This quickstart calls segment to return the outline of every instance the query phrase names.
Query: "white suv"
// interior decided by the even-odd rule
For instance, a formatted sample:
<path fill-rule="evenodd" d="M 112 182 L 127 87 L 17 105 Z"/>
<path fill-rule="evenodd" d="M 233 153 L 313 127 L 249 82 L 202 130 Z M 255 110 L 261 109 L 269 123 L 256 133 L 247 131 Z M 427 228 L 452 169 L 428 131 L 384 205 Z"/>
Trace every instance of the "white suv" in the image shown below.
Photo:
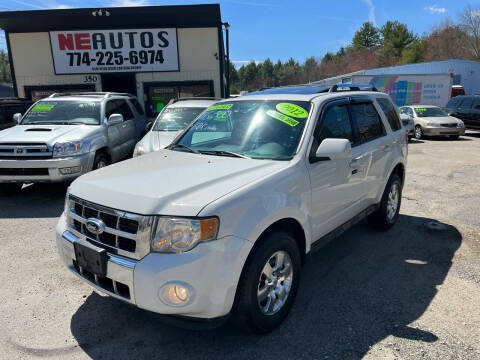
<path fill-rule="evenodd" d="M 257 333 L 268 332 L 280 324 L 290 310 L 299 286 L 301 265 L 312 251 L 321 247 L 365 216 L 377 228 L 388 229 L 396 222 L 399 212 L 406 165 L 407 139 L 397 113 L 388 95 L 372 91 L 351 91 L 357 87 L 350 85 L 350 91 L 338 91 L 340 87 L 304 86 L 270 89 L 223 101 L 210 107 L 167 148 L 116 164 L 82 176 L 70 186 L 65 208 L 57 227 L 57 243 L 60 256 L 71 271 L 97 289 L 146 310 L 192 320 L 220 323 L 229 317 L 238 325 Z"/>

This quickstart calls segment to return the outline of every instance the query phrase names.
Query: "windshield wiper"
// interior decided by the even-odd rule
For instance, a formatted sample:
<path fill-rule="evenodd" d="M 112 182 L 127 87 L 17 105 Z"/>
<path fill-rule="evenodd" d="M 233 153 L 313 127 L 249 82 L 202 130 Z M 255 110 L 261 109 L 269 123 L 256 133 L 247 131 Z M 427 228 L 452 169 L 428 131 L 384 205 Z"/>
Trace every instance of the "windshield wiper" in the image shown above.
<path fill-rule="evenodd" d="M 189 147 L 185 145 L 181 144 L 173 144 L 167 147 L 167 149 L 170 149 L 179 148 L 187 150 L 189 152 L 193 153 L 200 154 L 200 152 Z"/>
<path fill-rule="evenodd" d="M 200 150 L 199 152 L 202 154 L 212 155 L 223 156 L 235 157 L 249 159 L 251 158 L 249 157 L 238 153 L 222 150 Z"/>

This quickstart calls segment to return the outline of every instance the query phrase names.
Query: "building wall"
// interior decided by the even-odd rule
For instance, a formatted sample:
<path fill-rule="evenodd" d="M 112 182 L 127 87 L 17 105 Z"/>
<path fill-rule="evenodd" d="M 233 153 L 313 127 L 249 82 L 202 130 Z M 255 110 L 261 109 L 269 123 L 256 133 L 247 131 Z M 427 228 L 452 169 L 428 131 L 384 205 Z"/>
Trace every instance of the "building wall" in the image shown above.
<path fill-rule="evenodd" d="M 330 84 L 342 83 L 342 79 L 349 78 L 353 75 L 395 75 L 418 74 L 453 74 L 454 85 L 463 85 L 467 94 L 480 94 L 480 62 L 468 60 L 461 60 L 451 59 L 449 60 L 428 62 L 387 67 L 362 70 L 354 73 L 341 75 L 331 78 L 322 80 L 317 83 Z"/>
<path fill-rule="evenodd" d="M 163 72 L 137 73 L 136 77 L 137 83 L 137 95 L 139 99 L 143 99 L 143 82 L 213 80 L 215 95 L 221 97 L 221 87 L 220 80 L 218 28 L 178 28 L 178 44 L 180 72 Z M 74 74 L 70 75 L 55 75 L 48 31 L 35 33 L 9 33 L 11 50 L 19 96 L 25 97 L 24 86 L 85 84 L 85 75 Z M 97 91 L 101 91 L 101 77 L 97 76 L 95 87 Z"/>

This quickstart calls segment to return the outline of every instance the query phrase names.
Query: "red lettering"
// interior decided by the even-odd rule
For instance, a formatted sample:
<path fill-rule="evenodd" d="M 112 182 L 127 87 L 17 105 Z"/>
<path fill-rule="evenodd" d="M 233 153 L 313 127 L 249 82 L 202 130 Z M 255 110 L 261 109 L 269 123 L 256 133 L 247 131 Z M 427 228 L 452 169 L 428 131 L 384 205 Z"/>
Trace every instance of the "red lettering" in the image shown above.
<path fill-rule="evenodd" d="M 75 39 L 75 46 L 77 50 L 87 50 L 91 49 L 91 44 L 90 35 L 87 33 L 77 33 L 74 35 Z"/>
<path fill-rule="evenodd" d="M 72 34 L 67 34 L 65 37 L 65 34 L 58 34 L 58 38 L 59 48 L 61 50 L 74 50 L 74 45 L 73 38 Z"/>

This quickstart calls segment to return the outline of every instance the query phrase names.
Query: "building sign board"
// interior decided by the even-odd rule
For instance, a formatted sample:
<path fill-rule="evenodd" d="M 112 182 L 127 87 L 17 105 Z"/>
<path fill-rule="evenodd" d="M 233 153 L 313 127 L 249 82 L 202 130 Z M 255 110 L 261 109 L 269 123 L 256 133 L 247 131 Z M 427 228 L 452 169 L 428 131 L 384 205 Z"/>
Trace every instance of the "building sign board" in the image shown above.
<path fill-rule="evenodd" d="M 96 30 L 50 31 L 50 39 L 55 71 L 56 74 L 127 72 L 144 72 L 179 71 L 177 35 L 176 28 L 163 28 L 159 29 Z"/>

